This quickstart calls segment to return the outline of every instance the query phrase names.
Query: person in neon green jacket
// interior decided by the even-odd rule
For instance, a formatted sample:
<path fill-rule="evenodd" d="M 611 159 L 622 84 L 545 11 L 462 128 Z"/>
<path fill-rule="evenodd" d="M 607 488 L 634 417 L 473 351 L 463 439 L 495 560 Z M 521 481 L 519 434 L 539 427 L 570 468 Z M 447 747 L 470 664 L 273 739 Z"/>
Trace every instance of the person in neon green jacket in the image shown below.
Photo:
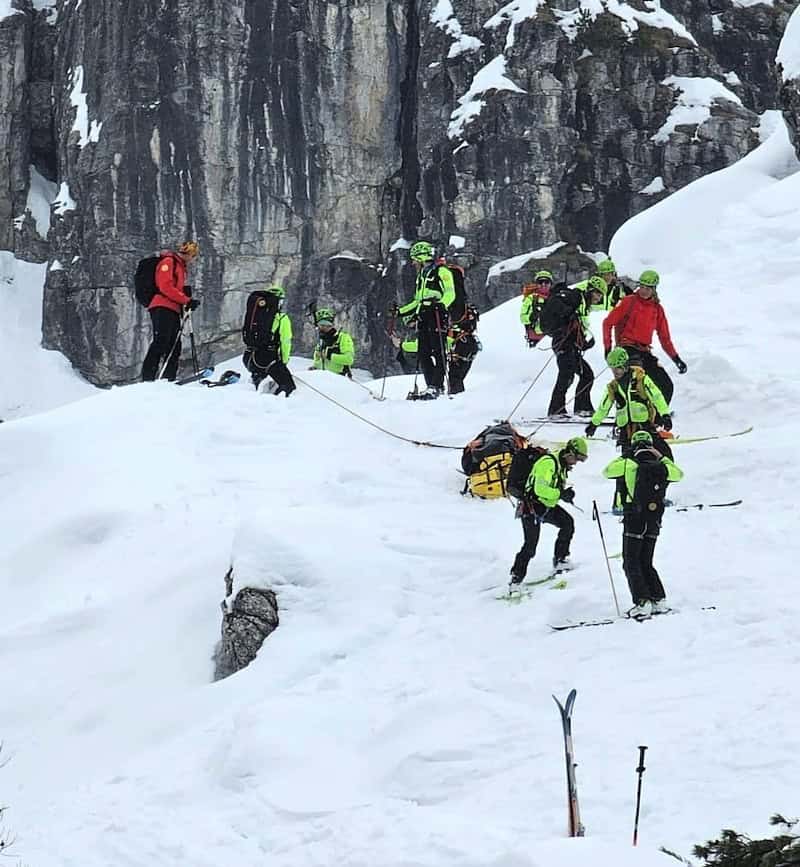
<path fill-rule="evenodd" d="M 606 286 L 601 301 L 591 306 L 591 311 L 610 311 L 627 295 L 632 294 L 633 290 L 618 279 L 615 263 L 609 258 L 598 262 L 593 276 L 602 278 Z M 577 284 L 575 288 L 584 289 L 588 286 L 588 279 Z"/>
<path fill-rule="evenodd" d="M 334 321 L 334 311 L 329 308 L 319 308 L 314 315 L 315 324 L 318 330 L 318 340 L 314 350 L 313 361 L 313 368 L 325 370 L 352 378 L 351 367 L 354 362 L 355 354 L 354 342 L 350 334 L 336 329 Z"/>
<path fill-rule="evenodd" d="M 534 349 L 545 336 L 541 329 L 539 322 L 539 314 L 548 296 L 553 283 L 553 276 L 551 271 L 541 270 L 535 274 L 533 283 L 523 286 L 523 300 L 520 313 L 520 321 L 525 328 L 525 336 L 529 347 Z"/>
<path fill-rule="evenodd" d="M 287 398 L 297 387 L 287 366 L 291 353 L 293 334 L 291 322 L 287 314 L 282 312 L 282 306 L 285 299 L 285 291 L 282 286 L 272 285 L 265 290 L 253 292 L 248 300 L 248 311 L 243 332 L 247 346 L 243 356 L 244 365 L 249 371 L 256 390 L 267 376 L 271 377 L 277 385 L 276 395 L 283 392 Z M 248 319 L 260 318 L 260 311 L 269 311 L 266 315 L 271 316 L 271 325 L 265 324 L 262 329 L 270 334 L 270 339 L 265 339 L 263 335 L 256 341 L 248 342 L 246 334 L 250 332 Z"/>
<path fill-rule="evenodd" d="M 587 436 L 593 436 L 597 428 L 612 410 L 616 408 L 615 424 L 618 430 L 618 444 L 625 453 L 636 430 L 647 430 L 656 438 L 657 447 L 671 459 L 672 453 L 667 443 L 657 432 L 656 423 L 660 424 L 667 431 L 671 430 L 672 424 L 670 409 L 660 389 L 641 367 L 631 365 L 628 353 L 623 347 L 617 347 L 609 352 L 605 360 L 612 371 L 614 378 L 608 385 L 603 398 L 585 430 Z"/>
<path fill-rule="evenodd" d="M 683 472 L 674 462 L 654 448 L 654 439 L 648 431 L 640 430 L 633 434 L 630 455 L 618 457 L 608 464 L 603 473 L 606 478 L 622 480 L 624 490 L 623 503 L 623 565 L 634 605 L 627 614 L 637 619 L 645 619 L 655 614 L 665 613 L 670 610 L 665 601 L 666 594 L 658 573 L 652 563 L 664 511 L 664 497 L 668 483 L 679 482 L 683 477 Z"/>
<path fill-rule="evenodd" d="M 525 487 L 525 495 L 517 510 L 522 521 L 524 541 L 522 547 L 516 556 L 510 571 L 510 583 L 514 585 L 522 582 L 526 576 L 529 563 L 536 553 L 542 523 L 552 524 L 558 528 L 552 561 L 554 572 L 563 571 L 569 568 L 569 556 L 571 540 L 574 534 L 574 520 L 558 503 L 562 500 L 567 503 L 572 503 L 575 495 L 574 489 L 567 486 L 567 476 L 576 463 L 585 461 L 588 456 L 588 445 L 584 437 L 574 437 L 568 441 L 562 449 L 555 453 L 547 453 L 536 460 L 531 468 Z"/>
<path fill-rule="evenodd" d="M 418 362 L 428 387 L 421 397 L 425 399 L 435 399 L 443 392 L 446 367 L 445 347 L 449 320 L 447 310 L 456 298 L 454 278 L 449 268 L 434 262 L 434 248 L 428 241 L 418 241 L 412 245 L 409 252 L 410 258 L 417 272 L 414 297 L 404 305 L 396 309 L 405 322 L 416 321 L 418 344 Z"/>

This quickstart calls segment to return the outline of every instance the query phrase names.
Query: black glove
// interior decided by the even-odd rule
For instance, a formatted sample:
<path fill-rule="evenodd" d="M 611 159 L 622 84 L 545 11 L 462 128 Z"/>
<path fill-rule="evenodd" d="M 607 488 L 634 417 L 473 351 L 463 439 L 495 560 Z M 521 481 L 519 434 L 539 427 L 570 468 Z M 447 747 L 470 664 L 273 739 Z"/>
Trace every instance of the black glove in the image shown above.
<path fill-rule="evenodd" d="M 184 294 L 191 298 L 193 293 L 193 287 L 194 286 L 186 284 L 188 285 L 184 285 L 183 290 Z"/>
<path fill-rule="evenodd" d="M 671 431 L 673 426 L 672 418 L 670 414 L 664 414 L 660 419 L 661 426 L 667 431 Z"/>
<path fill-rule="evenodd" d="M 196 309 L 200 306 L 200 299 L 191 299 L 185 306 L 185 311 L 192 311 Z"/>
<path fill-rule="evenodd" d="M 595 339 L 592 335 L 588 340 L 585 340 L 583 349 L 591 349 L 595 344 Z"/>
<path fill-rule="evenodd" d="M 679 374 L 685 374 L 688 368 L 685 362 L 677 355 L 672 359 L 677 367 Z"/>
<path fill-rule="evenodd" d="M 575 496 L 575 492 L 573 488 L 565 488 L 560 495 L 560 499 L 567 503 L 573 503 Z"/>
<path fill-rule="evenodd" d="M 596 425 L 590 422 L 585 429 L 585 435 L 588 437 L 593 437 L 597 429 Z"/>

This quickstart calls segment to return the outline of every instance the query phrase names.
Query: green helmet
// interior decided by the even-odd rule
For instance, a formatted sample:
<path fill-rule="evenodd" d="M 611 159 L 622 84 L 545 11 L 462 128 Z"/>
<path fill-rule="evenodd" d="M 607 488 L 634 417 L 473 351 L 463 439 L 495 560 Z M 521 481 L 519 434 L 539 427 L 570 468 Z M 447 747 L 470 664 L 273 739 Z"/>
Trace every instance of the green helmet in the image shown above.
<path fill-rule="evenodd" d="M 634 433 L 631 439 L 631 443 L 633 446 L 641 444 L 649 446 L 652 446 L 653 442 L 652 436 L 647 430 L 639 430 Z"/>
<path fill-rule="evenodd" d="M 534 279 L 535 281 L 546 280 L 553 281 L 553 276 L 551 271 L 545 270 L 541 270 L 535 273 Z"/>
<path fill-rule="evenodd" d="M 434 248 L 428 241 L 417 241 L 410 247 L 409 255 L 412 261 L 424 262 L 434 259 Z"/>
<path fill-rule="evenodd" d="M 565 445 L 563 451 L 574 454 L 580 460 L 586 460 L 588 457 L 588 444 L 585 438 L 580 436 L 569 439 Z"/>
<path fill-rule="evenodd" d="M 601 276 L 593 276 L 588 279 L 587 284 L 587 291 L 596 291 L 605 295 L 608 287 L 606 282 Z"/>
<path fill-rule="evenodd" d="M 638 283 L 639 282 L 640 285 L 650 287 L 655 289 L 658 285 L 660 280 L 659 275 L 655 270 L 646 270 L 641 273 Z"/>
<path fill-rule="evenodd" d="M 334 312 L 331 308 L 325 307 L 317 309 L 314 315 L 314 320 L 317 327 L 324 325 L 333 325 L 335 316 Z"/>
<path fill-rule="evenodd" d="M 629 356 L 627 351 L 622 347 L 616 347 L 610 351 L 606 357 L 607 365 L 611 368 L 619 368 L 626 367 L 629 362 Z"/>
<path fill-rule="evenodd" d="M 601 275 L 612 273 L 616 273 L 616 267 L 614 262 L 610 259 L 606 259 L 599 262 L 596 267 L 596 272 Z"/>
<path fill-rule="evenodd" d="M 270 285 L 265 291 L 276 296 L 280 299 L 284 299 L 286 294 L 284 288 L 280 286 L 276 285 Z"/>

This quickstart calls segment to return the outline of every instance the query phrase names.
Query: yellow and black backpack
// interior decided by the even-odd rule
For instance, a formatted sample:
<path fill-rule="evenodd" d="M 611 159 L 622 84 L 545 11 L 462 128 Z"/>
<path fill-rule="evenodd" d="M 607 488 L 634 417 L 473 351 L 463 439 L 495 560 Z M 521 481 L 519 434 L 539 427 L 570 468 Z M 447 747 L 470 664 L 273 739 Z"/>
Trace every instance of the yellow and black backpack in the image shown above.
<path fill-rule="evenodd" d="M 514 454 L 526 444 L 525 438 L 508 422 L 487 427 L 465 446 L 462 453 L 462 470 L 467 477 L 462 493 L 485 499 L 503 498 L 508 495 L 507 480 Z"/>

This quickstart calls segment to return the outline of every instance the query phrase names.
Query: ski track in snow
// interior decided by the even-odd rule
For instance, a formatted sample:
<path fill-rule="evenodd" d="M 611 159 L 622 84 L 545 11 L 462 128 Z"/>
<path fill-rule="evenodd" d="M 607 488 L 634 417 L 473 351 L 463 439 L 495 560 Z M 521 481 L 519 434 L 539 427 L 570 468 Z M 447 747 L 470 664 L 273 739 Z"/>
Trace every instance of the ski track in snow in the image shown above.
<path fill-rule="evenodd" d="M 610 444 L 592 442 L 590 460 L 572 473 L 579 507 L 568 588 L 536 588 L 533 599 L 509 607 L 481 589 L 504 581 L 522 534 L 508 502 L 461 499 L 460 452 L 411 446 L 380 434 L 303 387 L 289 400 L 255 394 L 245 381 L 217 390 L 160 383 L 113 389 L 50 412 L 0 425 L 0 478 L 7 493 L 0 507 L 0 589 L 3 601 L 0 637 L 0 734 L 12 760 L 0 773 L 3 796 L 25 861 L 40 867 L 178 864 L 518 867 L 669 865 L 658 845 L 684 853 L 726 827 L 766 835 L 771 812 L 794 810 L 800 738 L 790 719 L 799 655 L 794 565 L 800 555 L 794 521 L 798 476 L 794 424 L 799 389 L 791 376 L 797 339 L 797 182 L 783 136 L 728 171 L 745 181 L 702 180 L 639 216 L 620 232 L 611 251 L 626 274 L 656 263 L 676 345 L 691 369 L 676 380 L 676 430 L 686 436 L 756 425 L 750 436 L 675 448 L 686 477 L 674 494 L 682 503 L 745 499 L 740 508 L 666 514 L 656 561 L 678 616 L 554 634 L 547 623 L 613 615 L 611 591 L 590 506 L 609 502 L 613 486 L 599 475 L 615 452 Z M 461 446 L 495 417 L 505 416 L 549 354 L 526 350 L 515 299 L 480 319 L 483 346 L 465 395 L 452 401 L 407 403 L 412 377 L 389 378 L 383 404 L 343 379 L 294 367 L 303 379 L 384 426 L 405 436 Z M 276 589 L 282 622 L 250 667 L 221 683 L 209 684 L 225 574 L 236 538 L 236 563 Z M 551 693 L 562 699 L 576 686 L 574 737 L 585 840 L 567 840 L 563 740 Z M 638 850 L 630 849 L 639 743 L 648 745 Z M 714 226 L 701 237 L 684 231 L 687 220 L 712 189 L 716 199 Z M 531 416 L 544 407 L 556 371 L 548 370 L 518 411 Z M 547 572 L 555 533 L 547 526 L 529 576 Z M 609 515 L 603 524 L 609 551 L 619 550 L 620 525 Z M 594 348 L 595 400 L 610 377 Z M 621 606 L 630 604 L 619 560 L 611 561 Z M 758 280 L 741 280 L 751 262 L 757 262 Z M 543 436 L 559 439 L 570 432 L 544 427 Z"/>

